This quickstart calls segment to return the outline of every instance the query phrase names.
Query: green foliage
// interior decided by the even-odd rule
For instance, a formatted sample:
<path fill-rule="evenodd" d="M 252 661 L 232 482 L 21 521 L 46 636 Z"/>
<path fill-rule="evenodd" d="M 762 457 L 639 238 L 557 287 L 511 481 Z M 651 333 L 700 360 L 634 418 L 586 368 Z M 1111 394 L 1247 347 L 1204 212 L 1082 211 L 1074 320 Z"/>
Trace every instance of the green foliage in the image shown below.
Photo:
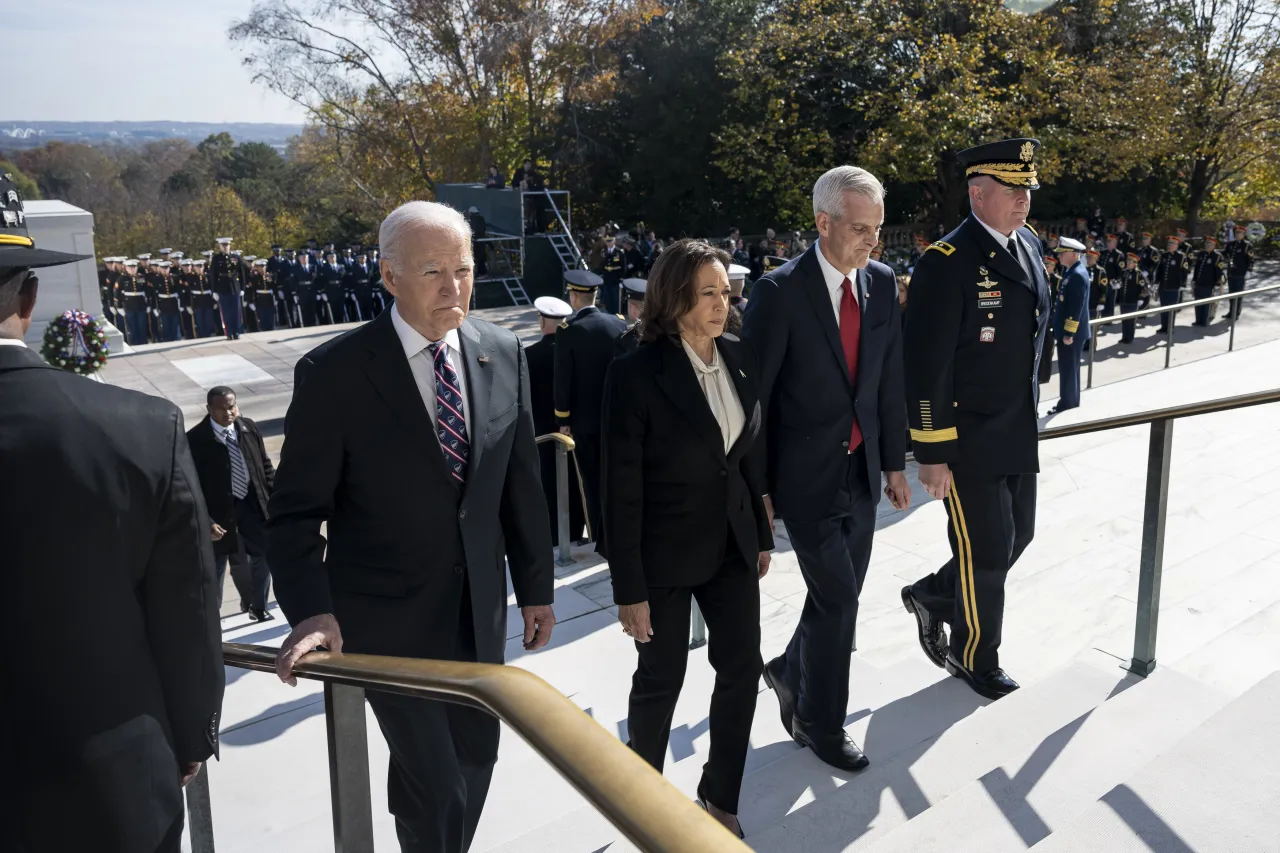
<path fill-rule="evenodd" d="M 9 173 L 12 177 L 14 182 L 17 186 L 19 192 L 24 199 L 28 200 L 41 198 L 38 186 L 34 180 L 10 161 L 0 158 L 0 174 Z"/>

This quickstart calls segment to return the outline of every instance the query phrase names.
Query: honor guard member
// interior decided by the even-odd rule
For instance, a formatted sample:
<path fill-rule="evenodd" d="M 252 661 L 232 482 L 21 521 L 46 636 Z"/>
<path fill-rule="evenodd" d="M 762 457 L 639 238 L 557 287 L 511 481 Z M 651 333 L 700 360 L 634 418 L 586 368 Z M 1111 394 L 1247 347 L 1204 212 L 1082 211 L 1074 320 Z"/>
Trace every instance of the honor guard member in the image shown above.
<path fill-rule="evenodd" d="M 1139 267 L 1150 279 L 1153 275 L 1155 268 L 1160 256 L 1160 251 L 1153 243 L 1153 233 L 1145 231 L 1140 233 L 1140 242 L 1137 251 L 1140 258 Z"/>
<path fill-rule="evenodd" d="M 1090 318 L 1095 318 L 1099 316 L 1105 295 L 1109 288 L 1109 281 L 1104 267 L 1099 263 L 1101 253 L 1096 249 L 1090 248 L 1085 251 L 1086 267 L 1090 280 L 1089 305 Z"/>
<path fill-rule="evenodd" d="M 1052 374 L 1053 352 L 1055 348 L 1054 332 L 1056 328 L 1052 323 L 1052 311 L 1050 332 L 1045 335 L 1038 370 L 1038 384 L 1045 385 L 1050 381 Z M 1062 275 L 1058 268 L 1058 259 L 1056 254 L 1048 253 L 1043 256 L 1046 276 L 1049 287 L 1051 305 L 1056 306 L 1058 298 Z"/>
<path fill-rule="evenodd" d="M 355 250 L 350 246 L 345 246 L 340 261 L 343 267 L 348 270 L 355 265 L 356 261 Z"/>
<path fill-rule="evenodd" d="M 320 304 L 317 280 L 317 269 L 311 262 L 311 253 L 305 252 L 298 255 L 298 266 L 293 272 L 293 282 L 300 326 L 308 327 L 315 326 L 319 323 Z"/>
<path fill-rule="evenodd" d="M 156 308 L 155 312 L 160 330 L 160 341 L 169 342 L 181 340 L 181 324 L 182 308 L 180 300 L 180 286 L 178 282 L 178 273 L 174 270 L 170 261 L 161 261 L 153 266 L 157 267 L 154 288 Z"/>
<path fill-rule="evenodd" d="M 326 249 L 325 264 L 318 269 L 316 281 L 317 295 L 322 304 L 322 309 L 328 316 L 328 322 L 334 324 L 347 322 L 345 307 L 345 270 L 337 260 L 336 253 L 330 249 Z"/>
<path fill-rule="evenodd" d="M 276 327 L 276 297 L 269 279 L 271 275 L 268 271 L 269 259 L 257 258 L 252 261 L 252 270 L 251 274 L 255 285 L 252 296 L 252 304 L 259 331 L 273 331 Z"/>
<path fill-rule="evenodd" d="M 230 253 L 231 237 L 216 237 L 217 251 L 212 255 L 208 268 L 209 284 L 215 300 L 222 323 L 224 332 L 228 340 L 237 340 L 243 330 L 241 295 L 244 283 L 240 273 L 239 259 Z"/>
<path fill-rule="evenodd" d="M 1078 242 L 1087 248 L 1094 248 L 1094 240 L 1091 234 L 1085 217 L 1076 217 L 1074 229 L 1070 235 Z"/>
<path fill-rule="evenodd" d="M 178 260 L 175 275 L 178 282 L 179 302 L 181 309 L 180 323 L 182 338 L 190 340 L 196 337 L 195 333 L 193 303 L 193 293 L 199 287 L 193 272 L 192 260 L 183 256 Z"/>
<path fill-rule="evenodd" d="M 742 318 L 748 301 L 744 294 L 746 280 L 750 271 L 747 266 L 736 264 L 731 264 L 727 271 L 730 289 L 729 303 L 731 310 L 725 330 L 736 335 L 740 335 L 742 327 Z"/>
<path fill-rule="evenodd" d="M 1094 241 L 1103 239 L 1106 232 L 1106 220 L 1100 208 L 1096 207 L 1093 215 L 1089 219 L 1088 226 Z"/>
<path fill-rule="evenodd" d="M 1053 332 L 1058 356 L 1060 388 L 1058 403 L 1049 411 L 1050 415 L 1078 407 L 1080 400 L 1080 363 L 1082 354 L 1092 334 L 1088 313 L 1090 277 L 1082 256 L 1084 244 L 1072 238 L 1063 237 L 1058 248 L 1059 267 L 1063 267 L 1053 313 Z"/>
<path fill-rule="evenodd" d="M 120 308 L 124 317 L 124 332 L 128 345 L 137 346 L 148 342 L 148 308 L 145 289 L 142 283 L 143 275 L 139 273 L 139 259 L 128 259 L 124 262 L 125 272 L 121 279 L 119 292 Z"/>
<path fill-rule="evenodd" d="M 98 272 L 98 281 L 100 301 L 102 308 L 101 317 L 114 324 L 113 312 L 110 308 L 112 300 L 111 296 L 113 273 L 112 269 L 113 257 L 103 257 L 102 265 Z"/>
<path fill-rule="evenodd" d="M 1252 266 L 1253 260 L 1250 243 L 1246 238 L 1247 230 L 1245 226 L 1237 225 L 1234 228 L 1234 240 L 1226 245 L 1224 252 L 1227 262 L 1227 280 L 1229 293 L 1240 293 L 1246 289 L 1246 277 Z M 1239 318 L 1243 299 L 1238 298 L 1229 300 L 1230 310 L 1234 312 L 1234 317 Z"/>
<path fill-rule="evenodd" d="M 1146 275 L 1139 267 L 1141 258 L 1138 252 L 1131 251 L 1126 254 L 1126 265 L 1119 278 L 1114 284 L 1121 315 L 1137 311 L 1139 303 L 1148 291 L 1148 280 Z M 1136 330 L 1136 319 L 1126 319 L 1121 321 L 1122 329 L 1121 344 L 1133 342 Z"/>
<path fill-rule="evenodd" d="M 379 260 L 379 246 L 371 246 L 369 250 L 369 265 L 371 273 L 371 284 L 373 292 L 373 316 L 375 317 L 390 307 L 394 299 L 383 285 L 382 277 Z"/>
<path fill-rule="evenodd" d="M 1115 236 L 1117 240 L 1117 248 L 1126 255 L 1134 249 L 1134 237 L 1132 233 L 1127 231 L 1127 219 L 1121 217 L 1116 220 Z"/>
<path fill-rule="evenodd" d="M 545 296 L 534 299 L 534 306 L 539 315 L 541 337 L 537 342 L 526 347 L 525 352 L 529 375 L 530 398 L 535 434 L 540 436 L 557 432 L 554 401 L 554 376 L 556 339 L 558 327 L 572 312 L 571 305 L 558 297 Z M 549 511 L 553 545 L 559 545 L 559 512 L 563 509 L 558 502 L 555 442 L 544 442 L 538 445 L 543 489 Z M 572 457 L 569 461 L 568 474 L 569 487 L 568 504 L 570 519 L 570 541 L 581 539 L 584 515 L 577 473 Z"/>
<path fill-rule="evenodd" d="M 256 256 L 251 255 L 239 257 L 243 267 L 243 274 L 244 288 L 242 293 L 243 319 L 245 332 L 256 332 L 260 330 L 257 320 L 256 296 L 260 286 L 259 273 L 254 264 L 257 260 Z"/>
<path fill-rule="evenodd" d="M 297 250 L 289 249 L 284 252 L 285 261 L 280 267 L 276 278 L 275 289 L 277 300 L 277 325 L 292 328 L 300 325 L 297 315 L 297 304 L 294 283 L 295 276 L 299 265 L 297 259 Z"/>
<path fill-rule="evenodd" d="M 913 236 L 913 247 L 910 254 L 908 262 L 908 272 L 913 270 L 927 249 L 928 243 L 926 236 L 922 233 L 917 232 Z"/>
<path fill-rule="evenodd" d="M 1193 287 L 1193 295 L 1195 299 L 1202 299 L 1214 295 L 1215 289 L 1221 288 L 1226 282 L 1227 261 L 1223 253 L 1217 250 L 1217 238 L 1207 235 L 1204 239 L 1204 249 L 1196 253 L 1192 262 L 1191 282 Z M 1212 320 L 1212 305 L 1207 304 L 1195 306 L 1195 325 L 1206 328 Z"/>
<path fill-rule="evenodd" d="M 368 262 L 368 255 L 361 250 L 357 255 L 347 274 L 346 283 L 350 302 L 357 321 L 367 321 L 376 316 L 374 312 L 374 290 L 372 272 Z"/>
<path fill-rule="evenodd" d="M 1102 252 L 1098 263 L 1105 269 L 1105 274 L 1108 281 L 1108 287 L 1104 295 L 1102 316 L 1112 316 L 1115 312 L 1115 291 L 1120 274 L 1125 267 L 1125 252 L 1120 249 L 1118 234 L 1106 234 L 1106 247 Z"/>
<path fill-rule="evenodd" d="M 1178 251 L 1183 254 L 1184 258 L 1188 263 L 1188 270 L 1194 256 L 1194 252 L 1192 242 L 1189 238 L 1188 232 L 1182 228 L 1175 228 L 1175 234 L 1179 241 Z"/>
<path fill-rule="evenodd" d="M 1158 257 L 1151 279 L 1161 306 L 1176 305 L 1180 300 L 1180 293 L 1190 268 L 1185 256 L 1179 249 L 1181 240 L 1175 235 L 1167 238 L 1165 251 Z M 1170 311 L 1161 314 L 1159 333 L 1166 333 L 1174 320 L 1176 312 Z"/>
<path fill-rule="evenodd" d="M 999 666 L 1005 577 L 1033 536 L 1038 465 L 1038 363 L 1050 317 L 1049 289 L 1036 235 L 1025 226 L 1031 191 L 1039 188 L 1034 157 L 1040 143 L 1034 139 L 1009 139 L 961 151 L 956 158 L 965 170 L 972 213 L 956 230 L 929 247 L 913 274 L 908 292 L 908 318 L 903 348 L 911 441 L 921 481 L 929 495 L 946 500 L 952 560 L 902 592 L 904 603 L 917 620 L 921 644 L 929 658 L 985 697 L 998 699 L 1019 687 Z M 948 652 L 944 624 L 952 627 Z"/>
<path fill-rule="evenodd" d="M 208 268 L 213 252 L 208 250 L 202 252 L 202 259 L 193 261 L 193 273 L 199 278 L 192 292 L 193 315 L 197 338 L 211 337 L 219 333 L 221 320 L 209 281 Z"/>
<path fill-rule="evenodd" d="M 629 278 L 624 280 L 622 284 L 626 308 L 625 315 L 627 327 L 625 332 L 617 339 L 615 346 L 615 357 L 623 355 L 633 351 L 639 347 L 639 327 L 647 285 L 647 280 L 638 278 Z"/>
<path fill-rule="evenodd" d="M 616 235 L 607 235 L 602 258 L 601 272 L 603 280 L 601 302 L 609 313 L 616 313 L 619 308 L 619 289 L 626 270 L 626 258 Z"/>
<path fill-rule="evenodd" d="M 594 305 L 597 289 L 602 283 L 602 277 L 585 270 L 569 270 L 564 273 L 570 304 L 575 313 L 560 325 L 556 336 L 554 388 L 554 413 L 561 432 L 572 436 L 576 444 L 575 452 L 583 480 L 590 536 L 598 538 L 600 517 L 601 411 L 606 370 L 614 355 L 616 341 L 626 330 L 625 321 L 619 316 L 599 310 Z"/>

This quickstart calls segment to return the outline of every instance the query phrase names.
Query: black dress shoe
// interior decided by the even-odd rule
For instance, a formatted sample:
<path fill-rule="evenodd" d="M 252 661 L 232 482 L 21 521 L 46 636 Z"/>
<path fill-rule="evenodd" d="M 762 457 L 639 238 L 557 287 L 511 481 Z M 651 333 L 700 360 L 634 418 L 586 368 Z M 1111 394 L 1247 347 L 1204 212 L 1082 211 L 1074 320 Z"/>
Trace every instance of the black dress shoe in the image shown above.
<path fill-rule="evenodd" d="M 762 674 L 766 685 L 775 692 L 780 708 L 780 718 L 783 728 L 795 740 L 794 727 L 794 720 L 796 700 L 794 693 L 781 677 L 783 661 L 781 657 L 772 660 L 765 665 Z"/>
<path fill-rule="evenodd" d="M 930 661 L 940 668 L 944 667 L 949 647 L 947 635 L 941 621 L 934 618 L 931 613 L 916 600 L 912 592 L 912 587 L 908 586 L 903 588 L 901 595 L 905 608 L 916 618 L 918 629 L 918 637 L 922 649 Z"/>
<path fill-rule="evenodd" d="M 996 668 L 981 676 L 977 675 L 961 666 L 952 656 L 948 655 L 945 664 L 945 668 L 951 675 L 964 681 L 978 694 L 992 700 L 997 700 L 1019 689 L 1018 683 L 1011 678 L 1001 668 Z"/>
<path fill-rule="evenodd" d="M 838 769 L 854 772 L 865 769 L 870 763 L 868 758 L 848 734 L 842 730 L 836 738 L 816 742 L 801 730 L 797 729 L 794 735 L 797 742 L 807 747 L 823 762 Z"/>
<path fill-rule="evenodd" d="M 275 618 L 270 612 L 264 609 L 252 608 L 250 611 L 251 618 L 257 622 L 273 621 Z"/>

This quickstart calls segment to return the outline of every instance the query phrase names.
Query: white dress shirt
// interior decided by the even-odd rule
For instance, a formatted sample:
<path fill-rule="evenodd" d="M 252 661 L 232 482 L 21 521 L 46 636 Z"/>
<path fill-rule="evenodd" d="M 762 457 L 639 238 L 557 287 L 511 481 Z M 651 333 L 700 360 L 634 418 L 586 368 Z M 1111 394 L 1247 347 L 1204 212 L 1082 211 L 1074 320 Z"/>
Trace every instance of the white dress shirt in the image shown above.
<path fill-rule="evenodd" d="M 0 338 L 0 346 L 17 346 L 26 347 L 24 340 L 10 338 Z"/>
<path fill-rule="evenodd" d="M 693 348 L 682 337 L 681 344 L 693 367 L 699 384 L 706 398 L 712 414 L 720 427 L 726 455 L 742 432 L 745 421 L 744 411 L 734 385 L 725 368 L 718 347 L 713 347 L 713 359 L 710 365 L 706 364 Z"/>
<path fill-rule="evenodd" d="M 394 305 L 391 310 L 392 324 L 400 340 L 424 405 L 434 425 L 438 430 L 434 355 L 428 348 L 433 342 L 422 335 L 405 321 L 398 310 L 398 306 Z M 474 430 L 470 417 L 466 375 L 457 329 L 448 332 L 443 339 L 446 347 L 446 358 L 458 375 L 463 408 L 462 414 L 467 426 L 469 441 L 474 441 Z"/>
<path fill-rule="evenodd" d="M 1019 244 L 1029 257 L 1034 257 L 1036 253 L 1032 253 L 1030 249 L 1017 233 L 1016 231 L 1009 235 L 1002 234 L 984 221 L 974 212 L 973 217 L 993 238 L 998 244 L 1008 250 L 1008 243 L 1011 236 L 1017 239 Z M 1014 254 L 1014 260 L 1022 266 L 1021 260 Z"/>
<path fill-rule="evenodd" d="M 822 252 L 819 239 L 815 245 L 815 252 L 828 290 L 837 324 L 839 327 L 840 317 L 840 308 L 843 290 L 842 285 L 843 281 L 847 276 L 853 285 L 852 289 L 860 309 L 865 311 L 865 295 L 861 291 L 861 283 L 857 268 L 847 273 L 842 273 L 834 267 Z"/>

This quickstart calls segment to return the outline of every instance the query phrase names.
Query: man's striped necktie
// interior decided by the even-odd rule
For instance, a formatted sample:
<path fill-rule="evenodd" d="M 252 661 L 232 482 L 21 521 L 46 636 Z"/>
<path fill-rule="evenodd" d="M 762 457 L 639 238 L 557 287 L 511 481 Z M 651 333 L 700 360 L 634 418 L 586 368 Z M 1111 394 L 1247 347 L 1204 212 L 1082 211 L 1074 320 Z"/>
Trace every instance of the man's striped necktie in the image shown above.
<path fill-rule="evenodd" d="M 224 433 L 231 464 L 232 490 L 233 496 L 237 499 L 243 499 L 248 495 L 249 479 L 247 467 L 236 437 L 236 431 L 234 425 Z"/>
<path fill-rule="evenodd" d="M 434 359 L 437 417 L 437 430 L 444 456 L 450 472 L 460 486 L 465 483 L 469 456 L 469 441 L 463 410 L 460 378 L 447 357 L 447 345 L 442 341 L 430 345 Z"/>

